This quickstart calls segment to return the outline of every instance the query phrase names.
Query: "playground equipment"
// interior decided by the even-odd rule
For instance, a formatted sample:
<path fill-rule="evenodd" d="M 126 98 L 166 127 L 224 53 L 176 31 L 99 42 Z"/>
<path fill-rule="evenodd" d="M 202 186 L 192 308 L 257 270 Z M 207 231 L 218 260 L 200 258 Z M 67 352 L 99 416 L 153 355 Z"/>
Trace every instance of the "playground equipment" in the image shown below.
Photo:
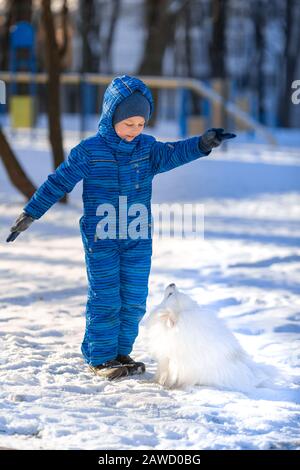
<path fill-rule="evenodd" d="M 35 120 L 35 107 L 36 85 L 31 78 L 26 85 L 19 88 L 16 79 L 17 72 L 24 71 L 29 72 L 32 74 L 36 74 L 36 64 L 34 46 L 35 48 L 35 32 L 31 24 L 25 21 L 21 21 L 11 27 L 10 34 L 9 67 L 11 76 L 10 85 L 10 97 L 9 101 L 10 107 L 11 124 L 13 128 L 28 127 L 33 127 Z"/>
<path fill-rule="evenodd" d="M 234 102 L 225 99 L 206 82 L 197 79 L 165 77 L 139 76 L 146 84 L 152 88 L 179 90 L 181 94 L 179 120 L 179 125 L 182 137 L 188 136 L 188 126 L 189 112 L 187 103 L 191 92 L 202 98 L 203 102 L 207 107 L 206 113 L 209 115 L 212 104 L 218 105 L 222 110 L 222 112 L 227 114 L 236 120 L 248 130 L 256 133 L 261 136 L 263 140 L 273 145 L 276 144 L 276 140 L 272 132 L 265 126 L 261 124 L 247 112 L 238 107 Z M 61 84 L 79 84 L 83 82 L 98 86 L 101 85 L 107 86 L 115 76 L 103 74 L 80 74 L 76 73 L 68 74 L 61 74 Z M 32 74 L 20 72 L 13 79 L 19 83 L 30 83 L 33 79 Z M 42 83 L 47 83 L 47 73 L 39 73 L 34 75 L 34 84 Z M 6 82 L 10 82 L 10 73 L 1 72 L 0 78 Z M 83 124 L 82 129 L 85 129 Z"/>

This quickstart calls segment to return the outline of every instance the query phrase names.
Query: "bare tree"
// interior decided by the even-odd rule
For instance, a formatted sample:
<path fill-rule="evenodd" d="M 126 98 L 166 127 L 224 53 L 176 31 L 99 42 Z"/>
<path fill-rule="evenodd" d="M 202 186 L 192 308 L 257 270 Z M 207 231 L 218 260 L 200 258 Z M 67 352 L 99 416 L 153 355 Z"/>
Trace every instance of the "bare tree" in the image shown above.
<path fill-rule="evenodd" d="M 79 12 L 80 14 L 78 26 L 82 42 L 82 55 L 81 72 L 98 72 L 99 62 L 99 47 L 97 46 L 99 41 L 99 32 L 101 12 L 101 5 L 98 4 L 93 0 L 88 1 L 80 0 L 79 7 Z"/>
<path fill-rule="evenodd" d="M 0 125 L 0 153 L 1 159 L 10 180 L 13 185 L 28 199 L 32 196 L 36 189 L 26 174 L 19 162 L 4 133 Z M 7 2 L 6 17 L 1 37 L 2 51 L 3 53 L 1 57 L 1 68 L 5 70 L 8 68 L 8 61 L 9 43 L 10 27 L 14 24 L 20 21 L 31 21 L 32 13 L 32 0 L 27 0 L 22 2 L 15 0 L 11 0 L 13 1 Z"/>
<path fill-rule="evenodd" d="M 227 76 L 226 65 L 226 20 L 228 4 L 228 0 L 212 0 L 212 38 L 209 47 L 209 51 L 211 70 L 211 77 L 216 85 L 218 83 L 217 91 L 220 93 L 225 100 L 228 98 L 228 92 L 226 80 Z M 227 115 L 223 106 L 215 105 L 216 114 L 214 115 L 215 125 L 226 127 Z"/>
<path fill-rule="evenodd" d="M 184 52 L 186 76 L 189 77 L 195 77 L 194 68 L 194 45 L 193 36 L 191 33 L 191 29 L 194 25 L 195 7 L 197 8 L 196 14 L 198 14 L 198 10 L 200 10 L 203 17 L 203 13 L 201 10 L 202 5 L 200 1 L 196 6 L 194 2 L 189 2 L 183 12 L 184 30 Z M 192 93 L 191 96 L 191 115 L 199 115 L 201 112 L 201 108 L 200 101 L 199 97 Z M 201 28 L 201 22 L 202 18 L 197 17 L 197 28 Z"/>
<path fill-rule="evenodd" d="M 48 75 L 47 88 L 47 95 L 48 103 L 47 110 L 49 130 L 49 138 L 52 149 L 54 168 L 60 165 L 64 160 L 63 139 L 60 118 L 61 113 L 60 96 L 60 84 L 61 62 L 63 52 L 66 50 L 66 43 L 67 39 L 64 39 L 61 47 L 59 47 L 56 37 L 54 19 L 51 9 L 51 0 L 42 0 L 42 21 L 45 32 L 45 62 Z M 65 0 L 63 6 L 63 15 L 67 15 L 67 1 Z M 68 196 L 64 195 L 60 202 L 66 202 Z"/>
<path fill-rule="evenodd" d="M 104 64 L 105 72 L 110 73 L 112 70 L 112 47 L 118 19 L 120 12 L 120 0 L 112 0 L 111 5 L 111 12 L 108 29 L 108 33 L 106 38 L 104 42 L 102 57 L 102 64 Z"/>
<path fill-rule="evenodd" d="M 226 54 L 226 40 L 225 35 L 226 17 L 228 4 L 228 0 L 212 0 L 212 20 L 213 26 L 212 39 L 209 48 L 210 59 L 211 67 L 211 74 L 212 78 L 225 78 L 226 76 L 225 58 Z"/>
<path fill-rule="evenodd" d="M 68 18 L 69 12 L 68 7 L 67 0 L 64 0 L 63 3 L 61 13 L 62 33 L 63 31 L 62 38 L 62 43 L 59 48 L 59 54 L 61 61 L 62 61 L 67 52 L 68 46 L 69 40 L 68 42 L 69 37 L 68 32 Z"/>
<path fill-rule="evenodd" d="M 256 58 L 256 62 L 254 66 L 256 71 L 256 86 L 258 101 L 258 117 L 261 123 L 265 123 L 265 78 L 263 68 L 264 64 L 265 46 L 265 39 L 264 32 L 266 19 L 265 18 L 265 4 L 264 0 L 257 0 L 253 6 L 253 15 L 255 30 L 255 42 Z"/>
<path fill-rule="evenodd" d="M 100 3 L 94 0 L 87 2 L 84 0 L 80 0 L 79 5 L 79 16 L 78 27 L 82 42 L 82 57 L 81 72 L 92 72 L 96 73 L 100 71 L 110 73 L 112 69 L 112 48 L 117 22 L 120 12 L 121 0 L 112 0 L 109 2 Z M 105 22 L 105 28 L 103 27 Z"/>
<path fill-rule="evenodd" d="M 284 127 L 291 127 L 291 83 L 297 78 L 296 76 L 298 61 L 297 62 L 300 46 L 300 30 L 299 26 L 300 14 L 299 2 L 295 0 L 285 0 L 285 7 L 284 17 L 285 25 L 285 46 L 282 73 L 282 80 L 283 84 L 282 88 L 282 92 L 279 104 L 279 115 L 280 125 Z"/>
<path fill-rule="evenodd" d="M 175 29 L 177 21 L 188 4 L 190 0 L 173 1 L 171 0 L 161 0 L 158 7 L 156 0 L 145 0 L 145 19 L 147 34 L 142 61 L 139 66 L 137 74 L 142 75 L 162 75 L 163 69 L 163 62 L 164 54 L 169 44 L 174 42 Z M 155 122 L 156 114 L 156 106 L 151 120 L 150 125 Z M 155 88 L 153 95 L 154 101 L 157 102 L 157 91 Z"/>
<path fill-rule="evenodd" d="M 0 155 L 4 166 L 6 170 L 10 180 L 15 187 L 29 200 L 36 190 L 36 189 L 26 174 L 16 157 L 0 126 Z"/>

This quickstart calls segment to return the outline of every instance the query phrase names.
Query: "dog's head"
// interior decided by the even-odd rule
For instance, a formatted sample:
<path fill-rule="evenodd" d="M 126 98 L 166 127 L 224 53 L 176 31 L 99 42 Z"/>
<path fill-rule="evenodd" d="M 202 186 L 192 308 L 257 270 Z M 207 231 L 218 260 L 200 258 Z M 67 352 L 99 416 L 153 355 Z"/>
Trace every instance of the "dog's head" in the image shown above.
<path fill-rule="evenodd" d="M 178 290 L 175 284 L 171 283 L 165 288 L 163 300 L 159 306 L 155 310 L 154 314 L 157 320 L 161 321 L 166 327 L 171 328 L 175 326 L 178 322 L 182 313 L 195 307 L 195 303 L 190 297 Z"/>

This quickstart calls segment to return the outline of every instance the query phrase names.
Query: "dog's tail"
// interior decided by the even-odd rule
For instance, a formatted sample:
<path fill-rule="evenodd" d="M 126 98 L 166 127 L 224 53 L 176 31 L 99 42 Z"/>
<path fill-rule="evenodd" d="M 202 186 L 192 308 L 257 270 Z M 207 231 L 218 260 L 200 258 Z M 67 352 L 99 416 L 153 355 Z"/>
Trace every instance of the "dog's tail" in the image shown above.
<path fill-rule="evenodd" d="M 280 370 L 276 367 L 272 365 L 268 365 L 261 363 L 257 363 L 252 360 L 252 369 L 255 375 L 256 379 L 256 387 L 261 388 L 268 388 L 275 389 L 279 386 L 281 386 L 288 383 L 288 377 Z"/>

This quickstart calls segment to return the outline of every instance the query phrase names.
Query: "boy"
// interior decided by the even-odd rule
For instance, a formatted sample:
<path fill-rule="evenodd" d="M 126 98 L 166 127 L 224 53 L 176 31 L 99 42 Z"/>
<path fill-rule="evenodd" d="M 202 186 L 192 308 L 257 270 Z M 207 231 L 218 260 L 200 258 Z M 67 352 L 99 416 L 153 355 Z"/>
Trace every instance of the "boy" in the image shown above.
<path fill-rule="evenodd" d="M 153 101 L 150 90 L 143 82 L 135 77 L 124 75 L 114 79 L 105 91 L 102 112 L 96 134 L 82 141 L 72 149 L 67 160 L 58 167 L 39 188 L 25 206 L 23 212 L 16 221 L 7 240 L 12 241 L 35 220 L 39 218 L 67 192 L 71 192 L 77 182 L 83 179 L 83 195 L 84 213 L 80 220 L 80 227 L 85 253 L 88 283 L 88 296 L 86 308 L 86 329 L 81 348 L 84 358 L 93 372 L 110 380 L 145 371 L 145 364 L 135 361 L 129 356 L 138 333 L 138 325 L 145 313 L 152 251 L 151 226 L 151 183 L 155 175 L 172 169 L 201 157 L 206 156 L 225 139 L 234 138 L 234 134 L 224 133 L 222 129 L 210 129 L 201 136 L 175 142 L 164 143 L 156 141 L 154 137 L 142 133 L 144 126 L 152 115 Z M 134 232 L 136 214 L 129 207 L 145 208 L 144 216 Z M 128 217 L 125 224 L 120 222 L 125 212 Z M 106 224 L 109 211 L 113 216 Z"/>

